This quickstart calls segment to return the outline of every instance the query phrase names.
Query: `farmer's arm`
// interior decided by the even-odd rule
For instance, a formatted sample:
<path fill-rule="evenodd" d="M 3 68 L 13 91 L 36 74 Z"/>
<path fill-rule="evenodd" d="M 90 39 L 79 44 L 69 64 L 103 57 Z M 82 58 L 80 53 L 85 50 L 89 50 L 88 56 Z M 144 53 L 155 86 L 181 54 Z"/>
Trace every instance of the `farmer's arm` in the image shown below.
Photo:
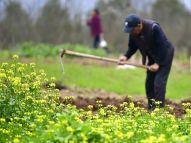
<path fill-rule="evenodd" d="M 161 64 L 166 56 L 166 40 L 167 40 L 162 30 L 159 25 L 155 25 L 153 28 L 153 34 L 154 40 L 156 47 L 155 46 L 156 50 L 155 48 L 156 52 L 156 56 L 154 60 L 155 60 L 155 63 L 154 64 L 150 66 L 150 70 L 154 72 L 156 72 L 159 68 Z"/>
<path fill-rule="evenodd" d="M 166 37 L 163 32 L 159 25 L 155 25 L 153 28 L 153 31 L 154 41 L 156 45 L 156 56 L 154 60 L 156 61 L 154 62 L 160 66 L 162 62 L 163 62 L 165 57 L 166 57 L 167 47 L 166 49 L 167 45 L 167 41 Z"/>
<path fill-rule="evenodd" d="M 138 49 L 131 37 L 130 35 L 129 37 L 129 42 L 128 47 L 129 47 L 127 51 L 124 56 L 128 59 L 127 60 L 131 58 L 131 57 L 137 50 Z"/>
<path fill-rule="evenodd" d="M 124 55 L 125 56 L 121 56 L 119 59 L 119 64 L 123 64 L 123 62 L 131 58 L 132 55 L 136 52 L 138 48 L 137 47 L 134 43 L 130 35 L 129 37 L 129 42 L 128 47 L 129 47 L 127 51 Z"/>

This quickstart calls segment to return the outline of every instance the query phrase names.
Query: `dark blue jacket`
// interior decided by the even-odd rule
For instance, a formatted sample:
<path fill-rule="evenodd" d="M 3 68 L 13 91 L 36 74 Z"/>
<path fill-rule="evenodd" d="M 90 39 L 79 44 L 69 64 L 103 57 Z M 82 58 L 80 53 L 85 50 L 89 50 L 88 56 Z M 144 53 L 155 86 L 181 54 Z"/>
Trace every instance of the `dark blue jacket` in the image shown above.
<path fill-rule="evenodd" d="M 143 29 L 139 35 L 134 35 L 130 34 L 129 37 L 129 46 L 128 50 L 125 55 L 128 59 L 139 49 L 143 57 L 143 64 L 146 64 L 146 57 L 148 59 L 148 63 L 147 64 L 150 65 L 154 63 L 156 63 L 160 65 L 162 65 L 166 64 L 165 61 L 165 60 L 172 50 L 168 50 L 171 49 L 173 49 L 173 47 L 171 43 L 169 42 L 161 28 L 160 25 L 155 22 L 151 20 L 142 20 L 143 25 Z"/>

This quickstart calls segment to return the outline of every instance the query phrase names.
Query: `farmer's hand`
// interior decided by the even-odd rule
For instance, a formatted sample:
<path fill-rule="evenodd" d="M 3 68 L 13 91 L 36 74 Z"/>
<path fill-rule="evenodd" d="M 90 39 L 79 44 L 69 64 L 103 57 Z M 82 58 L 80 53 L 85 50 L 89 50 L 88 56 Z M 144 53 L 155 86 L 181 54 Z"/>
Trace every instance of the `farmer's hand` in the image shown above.
<path fill-rule="evenodd" d="M 149 66 L 149 70 L 153 72 L 157 72 L 159 68 L 159 65 L 155 63 Z"/>
<path fill-rule="evenodd" d="M 124 65 L 125 63 L 126 60 L 127 62 L 127 57 L 125 56 L 120 56 L 119 60 L 118 61 L 119 66 L 120 65 Z"/>

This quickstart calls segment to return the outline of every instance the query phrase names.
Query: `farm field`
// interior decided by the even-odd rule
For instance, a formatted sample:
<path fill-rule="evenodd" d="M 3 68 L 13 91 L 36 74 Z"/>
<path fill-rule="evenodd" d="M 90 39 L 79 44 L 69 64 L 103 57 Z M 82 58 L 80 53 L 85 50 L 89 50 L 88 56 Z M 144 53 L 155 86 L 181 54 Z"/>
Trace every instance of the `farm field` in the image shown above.
<path fill-rule="evenodd" d="M 11 53 L 2 52 L 0 70 L 1 70 L 0 79 L 0 106 L 1 110 L 0 119 L 0 142 L 15 142 L 13 143 L 27 142 L 41 143 L 48 142 L 104 142 L 140 142 L 144 143 L 151 142 L 159 142 L 163 143 L 170 142 L 178 142 L 187 143 L 191 142 L 191 116 L 190 83 L 191 79 L 188 67 L 183 70 L 181 66 L 174 65 L 169 80 L 167 92 L 168 105 L 163 109 L 157 109 L 150 113 L 146 109 L 145 93 L 144 88 L 145 71 L 141 69 L 132 69 L 122 70 L 116 69 L 116 65 L 84 59 L 68 57 L 63 58 L 65 71 L 62 73 L 58 51 L 51 55 L 48 52 L 46 56 L 38 54 L 38 57 L 29 55 L 28 57 L 24 56 L 24 52 L 15 51 Z M 106 56 L 104 53 L 98 51 L 97 55 Z M 20 58 L 13 53 L 21 54 Z M 88 52 L 92 53 L 95 52 L 91 50 Z M 73 50 L 78 50 L 78 47 Z M 59 86 L 63 87 L 56 89 Z"/>
<path fill-rule="evenodd" d="M 191 18 L 191 0 L 91 0 L 0 0 L 0 143 L 191 143 Z"/>
<path fill-rule="evenodd" d="M 73 50 L 79 52 L 97 55 L 100 56 L 107 56 L 102 49 L 98 50 L 94 50 L 80 45 L 66 45 L 54 46 L 43 44 L 41 44 L 34 46 L 29 43 L 23 43 L 19 51 L 11 52 L 16 53 L 21 56 L 20 60 L 24 62 L 32 62 L 36 63 L 36 69 L 44 69 L 46 72 L 48 77 L 55 77 L 57 82 L 60 82 L 60 84 L 71 87 L 76 87 L 92 89 L 100 89 L 110 93 L 114 92 L 122 96 L 145 96 L 145 91 L 144 82 L 145 84 L 146 71 L 142 69 L 117 69 L 117 65 L 105 62 L 97 61 L 84 58 L 71 57 L 65 56 L 62 60 L 64 64 L 65 73 L 62 73 L 60 61 L 59 52 L 62 48 Z M 167 99 L 181 100 L 182 99 L 189 98 L 191 94 L 190 85 L 191 78 L 190 74 L 189 61 L 177 59 L 174 60 L 174 62 L 169 79 L 167 89 Z M 1 61 L 7 61 L 12 55 L 8 52 L 1 52 Z M 118 58 L 120 54 L 115 54 L 113 58 Z"/>

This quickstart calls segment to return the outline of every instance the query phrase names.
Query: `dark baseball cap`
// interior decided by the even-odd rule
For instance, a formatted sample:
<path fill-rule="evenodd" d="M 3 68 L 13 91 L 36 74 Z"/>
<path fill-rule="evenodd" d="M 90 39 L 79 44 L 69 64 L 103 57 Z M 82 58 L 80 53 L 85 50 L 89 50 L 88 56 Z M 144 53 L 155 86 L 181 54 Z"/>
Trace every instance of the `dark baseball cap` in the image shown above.
<path fill-rule="evenodd" d="M 124 32 L 126 33 L 130 33 L 134 27 L 135 27 L 139 24 L 141 23 L 141 18 L 138 16 L 134 14 L 130 14 L 132 15 L 128 15 L 125 20 Z"/>

